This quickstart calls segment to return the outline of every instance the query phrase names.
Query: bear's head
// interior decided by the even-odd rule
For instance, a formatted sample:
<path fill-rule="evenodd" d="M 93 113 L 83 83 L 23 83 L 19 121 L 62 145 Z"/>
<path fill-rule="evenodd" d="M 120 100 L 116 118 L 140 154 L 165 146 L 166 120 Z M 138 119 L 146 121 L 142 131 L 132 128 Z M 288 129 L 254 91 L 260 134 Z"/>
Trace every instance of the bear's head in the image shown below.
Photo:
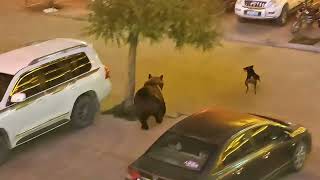
<path fill-rule="evenodd" d="M 160 77 L 154 76 L 153 77 L 150 73 L 148 79 L 144 85 L 146 86 L 147 85 L 155 86 L 159 86 L 162 91 L 164 85 L 163 80 L 163 75 L 159 76 Z"/>

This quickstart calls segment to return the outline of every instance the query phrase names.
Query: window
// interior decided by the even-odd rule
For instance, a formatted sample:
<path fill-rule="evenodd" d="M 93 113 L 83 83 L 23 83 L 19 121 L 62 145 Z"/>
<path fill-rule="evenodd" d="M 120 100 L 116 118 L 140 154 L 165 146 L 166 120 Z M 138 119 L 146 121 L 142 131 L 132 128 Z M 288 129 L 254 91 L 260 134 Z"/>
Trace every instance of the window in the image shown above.
<path fill-rule="evenodd" d="M 255 133 L 253 134 L 253 138 L 252 138 L 256 147 L 258 149 L 266 146 L 270 144 L 274 141 L 281 140 L 281 138 L 285 136 L 285 133 L 281 128 L 273 126 L 265 126 L 257 129 Z"/>
<path fill-rule="evenodd" d="M 248 135 L 249 135 L 250 131 L 249 131 L 240 135 L 233 140 L 229 145 L 224 152 L 222 161 L 224 165 L 227 165 L 241 159 L 243 157 L 244 157 L 254 151 L 253 146 Z"/>
<path fill-rule="evenodd" d="M 41 69 L 37 68 L 22 75 L 11 94 L 12 95 L 16 93 L 25 93 L 27 98 L 38 93 L 44 90 L 44 84 L 45 80 L 42 72 Z"/>
<path fill-rule="evenodd" d="M 0 73 L 0 101 L 2 101 L 3 96 L 4 96 L 7 89 L 13 77 L 13 75 L 6 74 L 4 73 Z"/>
<path fill-rule="evenodd" d="M 70 65 L 72 69 L 72 73 L 73 77 L 76 77 L 89 71 L 91 71 L 90 70 L 92 66 L 90 61 L 84 52 L 80 52 L 82 53 L 75 54 L 68 57 L 69 60 L 70 58 Z"/>
<path fill-rule="evenodd" d="M 79 53 L 64 57 L 56 60 L 48 66 L 43 67 L 43 72 L 45 72 L 46 85 L 47 87 L 45 88 L 50 88 L 65 82 L 69 80 L 74 77 L 78 76 L 84 73 L 89 71 L 91 68 L 91 64 L 84 52 L 80 52 L 82 53 Z"/>
<path fill-rule="evenodd" d="M 217 147 L 193 138 L 181 135 L 172 132 L 168 132 L 158 139 L 146 154 L 150 158 L 175 166 L 179 167 L 185 170 L 197 172 L 202 170 L 210 156 L 217 151 Z"/>
<path fill-rule="evenodd" d="M 50 65 L 43 68 L 44 76 L 46 80 L 46 88 L 50 88 L 65 82 L 66 81 L 72 78 L 71 74 L 71 70 L 66 58 L 61 58 L 63 59 L 60 59 L 51 64 Z"/>

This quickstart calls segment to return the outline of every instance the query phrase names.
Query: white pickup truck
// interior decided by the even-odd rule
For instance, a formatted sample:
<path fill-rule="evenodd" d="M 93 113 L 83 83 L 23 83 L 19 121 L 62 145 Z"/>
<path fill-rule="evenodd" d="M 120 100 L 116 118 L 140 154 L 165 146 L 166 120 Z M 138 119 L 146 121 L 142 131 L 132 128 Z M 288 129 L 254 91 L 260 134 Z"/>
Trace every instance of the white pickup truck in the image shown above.
<path fill-rule="evenodd" d="M 288 19 L 288 14 L 291 13 L 295 12 L 300 8 L 302 4 L 306 0 L 237 0 L 235 7 L 235 14 L 238 15 L 239 22 L 243 22 L 247 19 L 272 19 L 276 20 L 277 24 L 281 25 L 281 26 L 286 24 Z M 314 0 L 308 0 L 308 2 L 312 2 Z"/>

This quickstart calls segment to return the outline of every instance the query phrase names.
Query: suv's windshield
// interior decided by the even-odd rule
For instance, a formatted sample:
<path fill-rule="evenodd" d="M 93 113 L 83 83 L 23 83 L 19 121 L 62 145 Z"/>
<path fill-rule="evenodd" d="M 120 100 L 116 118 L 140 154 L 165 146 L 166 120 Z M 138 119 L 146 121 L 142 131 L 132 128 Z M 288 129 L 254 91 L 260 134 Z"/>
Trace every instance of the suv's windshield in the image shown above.
<path fill-rule="evenodd" d="M 3 73 L 0 73 L 0 101 L 2 101 L 2 99 L 11 81 L 14 76 L 12 75 L 7 74 Z"/>
<path fill-rule="evenodd" d="M 216 151 L 216 146 L 211 145 L 190 137 L 183 136 L 170 132 L 165 133 L 149 150 L 146 155 L 151 158 L 176 166 L 181 167 L 185 169 L 196 171 L 201 171 L 207 161 L 212 154 L 212 153 Z"/>

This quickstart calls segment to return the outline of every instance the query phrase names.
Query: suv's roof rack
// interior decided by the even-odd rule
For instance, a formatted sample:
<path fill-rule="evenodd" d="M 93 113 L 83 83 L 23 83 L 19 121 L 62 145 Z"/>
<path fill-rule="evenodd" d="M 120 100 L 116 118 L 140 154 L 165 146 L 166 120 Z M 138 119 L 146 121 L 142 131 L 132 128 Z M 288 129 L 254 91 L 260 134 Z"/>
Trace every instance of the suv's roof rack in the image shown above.
<path fill-rule="evenodd" d="M 48 41 L 48 40 L 52 40 L 50 39 L 45 39 L 43 40 L 39 40 L 28 42 L 22 45 L 22 47 L 30 46 L 36 44 Z"/>
<path fill-rule="evenodd" d="M 35 64 L 48 58 L 53 55 L 56 55 L 61 53 L 65 53 L 71 50 L 78 49 L 78 48 L 87 47 L 87 44 L 81 44 L 79 45 L 73 46 L 59 51 L 43 56 L 36 59 L 35 59 L 28 64 L 29 66 Z"/>

